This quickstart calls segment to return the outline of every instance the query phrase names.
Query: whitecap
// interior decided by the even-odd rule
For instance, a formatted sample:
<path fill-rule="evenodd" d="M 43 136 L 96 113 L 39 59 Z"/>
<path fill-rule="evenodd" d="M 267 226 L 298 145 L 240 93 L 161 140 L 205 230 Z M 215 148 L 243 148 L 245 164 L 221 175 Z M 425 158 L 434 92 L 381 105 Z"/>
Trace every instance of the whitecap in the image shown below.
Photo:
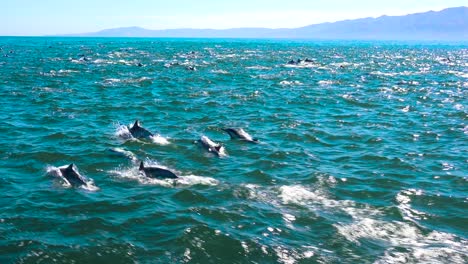
<path fill-rule="evenodd" d="M 211 186 L 215 186 L 219 184 L 219 181 L 213 178 L 201 176 L 193 175 L 187 175 L 185 176 L 180 176 L 176 181 L 176 185 L 179 186 L 179 185 L 186 186 L 200 185 Z"/>
<path fill-rule="evenodd" d="M 298 81 L 288 81 L 284 80 L 283 82 L 282 80 L 279 84 L 283 86 L 301 85 L 302 85 L 302 83 Z"/>
<path fill-rule="evenodd" d="M 318 81 L 318 84 L 324 86 L 328 85 L 332 85 L 334 82 L 330 80 L 322 80 Z"/>
<path fill-rule="evenodd" d="M 317 66 L 317 65 L 311 62 L 305 62 L 303 61 L 298 64 L 284 64 L 283 66 L 287 68 L 316 68 Z"/>
<path fill-rule="evenodd" d="M 68 70 L 61 69 L 57 72 L 62 74 L 73 73 L 78 73 L 80 72 L 76 70 L 72 70 L 66 69 Z"/>
<path fill-rule="evenodd" d="M 101 82 L 102 85 L 107 86 L 111 86 L 121 82 L 123 80 L 116 78 L 108 78 Z"/>
<path fill-rule="evenodd" d="M 250 67 L 246 67 L 246 69 L 257 70 L 270 70 L 271 68 L 272 67 L 260 66 L 248 66 Z"/>
<path fill-rule="evenodd" d="M 283 247 L 279 246 L 277 247 L 275 247 L 274 250 L 278 258 L 278 261 L 285 264 L 293 264 L 297 263 L 299 256 L 297 256 L 294 252 L 290 251 Z"/>
<path fill-rule="evenodd" d="M 465 107 L 461 104 L 455 104 L 454 107 L 456 110 L 463 110 L 464 108 Z"/>
<path fill-rule="evenodd" d="M 319 201 L 323 200 L 323 198 L 315 193 L 312 192 L 299 185 L 294 185 L 296 186 L 281 186 L 280 189 L 280 194 L 279 196 L 284 204 L 290 204 L 307 205 L 308 202 L 313 201 Z"/>
<path fill-rule="evenodd" d="M 221 74 L 229 74 L 229 72 L 228 71 L 219 69 L 220 70 L 211 70 L 212 73 Z"/>
<path fill-rule="evenodd" d="M 313 191 L 307 189 L 303 186 L 299 185 L 295 185 L 291 186 L 281 186 L 279 189 L 279 197 L 283 204 L 293 204 L 302 206 L 318 212 L 323 211 L 335 212 L 340 211 L 347 214 L 352 217 L 358 217 L 374 215 L 380 215 L 379 211 L 367 205 L 358 206 L 354 201 L 348 200 L 336 200 L 328 198 L 325 192 L 320 188 L 318 188 Z"/>
<path fill-rule="evenodd" d="M 392 77 L 397 75 L 397 73 L 386 73 L 379 71 L 372 71 L 374 72 L 370 72 L 370 74 L 375 75 L 383 76 Z"/>
<path fill-rule="evenodd" d="M 407 220 L 417 223 L 416 220 L 425 219 L 426 214 L 422 212 L 416 210 L 411 207 L 411 196 L 419 196 L 423 194 L 423 190 L 410 189 L 408 190 L 404 190 L 398 193 L 395 199 L 398 203 L 398 207 L 402 214 L 404 219 Z"/>

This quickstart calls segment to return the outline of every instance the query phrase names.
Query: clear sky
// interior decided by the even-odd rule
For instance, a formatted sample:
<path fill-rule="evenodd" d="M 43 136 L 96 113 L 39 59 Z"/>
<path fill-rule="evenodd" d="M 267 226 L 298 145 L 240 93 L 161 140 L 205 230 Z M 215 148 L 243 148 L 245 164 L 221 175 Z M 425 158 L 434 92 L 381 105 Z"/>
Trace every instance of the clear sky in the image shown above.
<path fill-rule="evenodd" d="M 445 8 L 468 5 L 467 0 L 320 0 L 235 0 L 231 1 L 221 0 L 6 0 L 0 2 L 0 35 L 42 35 L 92 32 L 115 27 L 137 26 L 153 29 L 192 28 L 207 28 L 220 29 L 242 27 L 288 28 L 305 26 L 312 24 L 367 17 L 377 17 L 383 15 L 401 15 L 432 10 L 437 11 Z"/>

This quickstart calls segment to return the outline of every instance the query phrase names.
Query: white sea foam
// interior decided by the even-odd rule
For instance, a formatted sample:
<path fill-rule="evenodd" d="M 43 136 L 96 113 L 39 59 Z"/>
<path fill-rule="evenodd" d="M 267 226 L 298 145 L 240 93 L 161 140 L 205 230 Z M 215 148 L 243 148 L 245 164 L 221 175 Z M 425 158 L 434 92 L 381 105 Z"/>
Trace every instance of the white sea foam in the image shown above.
<path fill-rule="evenodd" d="M 401 110 L 402 112 L 406 112 L 405 113 L 410 111 L 410 106 L 407 106 L 402 109 Z"/>
<path fill-rule="evenodd" d="M 331 80 L 321 80 L 317 83 L 322 86 L 332 85 L 334 82 Z"/>
<path fill-rule="evenodd" d="M 61 69 L 57 72 L 60 74 L 65 75 L 71 73 L 79 73 L 79 71 L 75 70 L 65 69 Z"/>
<path fill-rule="evenodd" d="M 283 66 L 287 68 L 314 68 L 318 67 L 318 65 L 313 63 L 314 62 L 305 62 L 303 61 L 298 64 L 284 64 Z"/>
<path fill-rule="evenodd" d="M 246 67 L 246 69 L 257 70 L 270 70 L 271 68 L 272 67 L 260 66 L 248 66 L 250 67 Z"/>
<path fill-rule="evenodd" d="M 229 72 L 225 70 L 217 69 L 219 70 L 211 70 L 212 73 L 221 74 L 229 74 Z"/>
<path fill-rule="evenodd" d="M 298 81 L 288 81 L 284 80 L 283 82 L 282 80 L 279 84 L 283 86 L 301 85 L 302 85 L 302 83 Z"/>
<path fill-rule="evenodd" d="M 117 127 L 116 125 L 115 136 L 126 140 L 130 139 L 134 139 L 133 138 L 129 130 L 128 126 L 124 125 L 118 125 Z"/>
<path fill-rule="evenodd" d="M 391 77 L 399 75 L 396 73 L 390 72 L 392 73 L 377 71 L 372 71 L 374 72 L 370 72 L 370 74 L 375 75 L 382 76 L 384 76 Z"/>
<path fill-rule="evenodd" d="M 170 144 L 170 143 L 169 139 L 158 134 L 155 135 L 150 137 L 152 142 L 160 145 L 166 145 Z"/>
<path fill-rule="evenodd" d="M 412 208 L 410 202 L 411 204 L 411 196 L 419 196 L 423 194 L 422 190 L 410 189 L 409 190 L 405 190 L 398 193 L 396 197 L 396 201 L 399 203 L 398 207 L 403 216 L 405 220 L 411 221 L 416 223 L 416 220 L 425 219 L 426 219 L 426 214 L 423 212 L 418 211 Z"/>
<path fill-rule="evenodd" d="M 464 108 L 465 107 L 461 104 L 455 104 L 454 107 L 456 110 L 463 110 Z"/>
<path fill-rule="evenodd" d="M 213 178 L 209 177 L 193 175 L 186 175 L 179 177 L 176 181 L 176 185 L 179 186 L 187 186 L 200 185 L 211 186 L 215 186 L 219 184 L 219 181 Z"/>
<path fill-rule="evenodd" d="M 300 256 L 289 250 L 283 247 L 279 246 L 278 247 L 274 247 L 274 250 L 278 258 L 278 261 L 285 264 L 296 264 Z"/>
<path fill-rule="evenodd" d="M 434 231 L 426 235 L 417 228 L 407 223 L 395 221 L 390 222 L 363 217 L 348 225 L 334 224 L 340 234 L 344 236 L 346 239 L 359 245 L 363 239 L 377 242 L 382 244 L 386 244 L 387 249 L 382 257 L 374 263 L 464 263 L 463 259 L 467 258 L 466 249 L 468 244 L 466 240 L 457 238 L 450 234 Z M 398 248 L 406 248 L 404 253 Z"/>

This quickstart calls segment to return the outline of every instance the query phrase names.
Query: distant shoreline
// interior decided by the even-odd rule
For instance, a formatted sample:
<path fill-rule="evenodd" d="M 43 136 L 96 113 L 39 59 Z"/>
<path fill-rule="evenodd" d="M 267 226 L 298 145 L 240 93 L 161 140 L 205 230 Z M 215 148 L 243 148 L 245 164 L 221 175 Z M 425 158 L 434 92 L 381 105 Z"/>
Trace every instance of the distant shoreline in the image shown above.
<path fill-rule="evenodd" d="M 316 24 L 297 28 L 280 28 L 276 29 L 266 28 L 242 28 L 220 29 L 195 29 L 189 28 L 157 30 L 146 29 L 141 27 L 127 27 L 107 29 L 96 32 L 88 33 L 48 35 L 43 37 L 111 37 L 120 38 L 124 37 L 133 38 L 184 38 L 259 39 L 291 39 L 322 40 L 359 40 L 422 41 L 468 41 L 468 7 L 454 7 L 435 12 L 431 11 L 400 16 L 383 16 L 376 18 L 365 18 L 327 23 Z"/>

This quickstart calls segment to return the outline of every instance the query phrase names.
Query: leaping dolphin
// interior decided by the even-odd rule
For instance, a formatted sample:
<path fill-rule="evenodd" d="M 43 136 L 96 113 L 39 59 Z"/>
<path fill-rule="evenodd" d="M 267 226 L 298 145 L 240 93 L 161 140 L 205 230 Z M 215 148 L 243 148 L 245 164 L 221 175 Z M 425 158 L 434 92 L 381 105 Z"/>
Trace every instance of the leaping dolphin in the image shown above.
<path fill-rule="evenodd" d="M 166 169 L 159 167 L 155 166 L 149 167 L 145 167 L 143 161 L 140 162 L 139 171 L 143 172 L 146 177 L 153 178 L 173 179 L 177 179 L 179 177 L 176 175 L 172 172 Z"/>
<path fill-rule="evenodd" d="M 205 136 L 201 136 L 201 138 L 196 142 L 202 145 L 207 151 L 214 153 L 219 156 L 226 156 L 225 149 L 221 144 L 213 142 L 212 140 Z"/>
<path fill-rule="evenodd" d="M 241 128 L 224 128 L 226 129 L 221 129 L 226 132 L 230 135 L 231 139 L 238 139 L 250 142 L 257 143 L 258 143 L 258 139 L 256 138 L 254 138 Z"/>
<path fill-rule="evenodd" d="M 134 124 L 130 129 L 129 127 L 129 131 L 134 138 L 145 138 L 147 139 L 154 136 L 151 132 L 141 126 L 139 120 L 136 120 Z"/>
<path fill-rule="evenodd" d="M 74 186 L 81 186 L 85 185 L 86 187 L 87 183 L 86 178 L 79 173 L 76 166 L 72 163 L 71 165 L 59 167 L 59 169 L 63 178 L 71 185 Z"/>

